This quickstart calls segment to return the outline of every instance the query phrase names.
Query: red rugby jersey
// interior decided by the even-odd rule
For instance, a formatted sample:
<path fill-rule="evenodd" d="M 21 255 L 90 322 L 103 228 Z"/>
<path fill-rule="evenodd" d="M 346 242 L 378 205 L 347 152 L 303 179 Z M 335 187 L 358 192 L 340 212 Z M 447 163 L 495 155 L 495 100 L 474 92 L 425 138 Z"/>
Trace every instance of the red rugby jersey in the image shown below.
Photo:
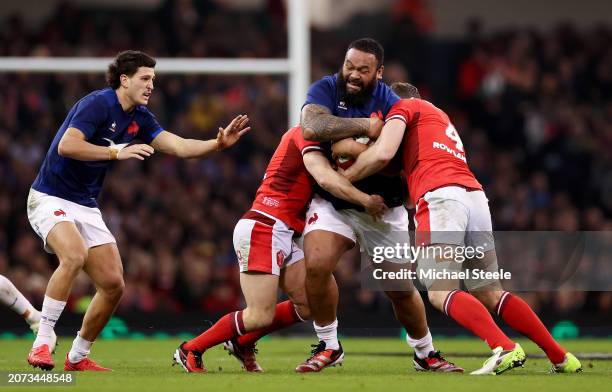
<path fill-rule="evenodd" d="M 415 205 L 419 198 L 429 191 L 446 185 L 459 185 L 469 188 L 482 190 L 482 186 L 476 179 L 467 164 L 464 146 L 457 132 L 446 113 L 429 102 L 421 99 L 413 98 L 399 100 L 392 108 L 388 114 L 385 120 L 399 119 L 407 124 L 403 142 L 403 166 L 410 193 L 410 198 Z"/>
<path fill-rule="evenodd" d="M 297 126 L 288 130 L 283 136 L 268 165 L 262 183 L 258 189 L 251 209 L 268 214 L 282 221 L 297 232 L 302 232 L 305 225 L 305 216 L 308 203 L 311 199 L 314 180 L 305 167 L 303 161 L 303 155 L 312 151 L 321 151 L 320 143 L 307 141 L 303 138 L 301 128 Z"/>

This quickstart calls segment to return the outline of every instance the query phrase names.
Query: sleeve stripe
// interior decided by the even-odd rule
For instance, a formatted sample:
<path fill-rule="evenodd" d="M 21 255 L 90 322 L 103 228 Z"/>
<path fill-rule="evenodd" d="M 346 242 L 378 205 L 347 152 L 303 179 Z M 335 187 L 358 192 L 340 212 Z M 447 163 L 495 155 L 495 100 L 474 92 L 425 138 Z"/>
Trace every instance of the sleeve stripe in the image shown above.
<path fill-rule="evenodd" d="M 404 116 L 400 114 L 396 114 L 392 116 L 387 118 L 385 121 L 385 123 L 386 123 L 391 120 L 396 119 L 403 121 L 404 123 L 408 123 L 407 122 Z"/>
<path fill-rule="evenodd" d="M 322 148 L 319 146 L 307 146 L 303 148 L 301 152 L 302 154 L 303 155 L 304 155 L 309 152 L 316 151 L 322 151 Z"/>

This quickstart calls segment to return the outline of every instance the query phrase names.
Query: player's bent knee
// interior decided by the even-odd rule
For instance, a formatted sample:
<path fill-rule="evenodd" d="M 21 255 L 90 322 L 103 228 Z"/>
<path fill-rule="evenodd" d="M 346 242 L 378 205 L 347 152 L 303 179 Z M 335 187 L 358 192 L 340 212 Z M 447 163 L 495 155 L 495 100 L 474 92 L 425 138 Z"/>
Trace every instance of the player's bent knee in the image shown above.
<path fill-rule="evenodd" d="M 102 285 L 99 286 L 99 291 L 104 295 L 109 298 L 113 300 L 119 300 L 122 296 L 125 288 L 125 284 L 124 280 L 122 276 L 118 276 L 108 280 Z"/>
<path fill-rule="evenodd" d="M 70 270 L 76 272 L 80 271 L 83 267 L 85 263 L 87 256 L 87 249 L 78 247 L 74 247 L 60 256 L 58 258 L 62 267 Z"/>
<path fill-rule="evenodd" d="M 428 299 L 432 306 L 439 310 L 443 310 L 444 302 L 449 292 L 447 291 L 429 291 L 428 294 Z"/>
<path fill-rule="evenodd" d="M 308 305 L 306 304 L 299 303 L 294 303 L 295 308 L 298 315 L 302 320 L 306 320 L 310 319 L 311 315 L 310 309 Z"/>
<path fill-rule="evenodd" d="M 317 259 L 311 263 L 307 263 L 306 268 L 306 274 L 308 279 L 310 280 L 314 279 L 318 280 L 323 278 L 328 277 L 333 273 L 333 266 L 328 262 L 321 259 Z"/>
<path fill-rule="evenodd" d="M 303 284 L 299 284 L 297 287 L 285 288 L 284 290 L 289 298 L 295 309 L 298 315 L 301 319 L 305 320 L 310 318 L 310 310 L 306 294 L 305 288 Z"/>

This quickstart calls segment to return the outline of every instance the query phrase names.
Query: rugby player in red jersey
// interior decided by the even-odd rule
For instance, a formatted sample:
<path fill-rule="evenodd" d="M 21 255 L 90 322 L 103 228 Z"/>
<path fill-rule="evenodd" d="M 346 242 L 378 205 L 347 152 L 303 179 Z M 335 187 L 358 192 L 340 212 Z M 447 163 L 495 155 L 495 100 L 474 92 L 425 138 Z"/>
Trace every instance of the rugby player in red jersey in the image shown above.
<path fill-rule="evenodd" d="M 304 254 L 294 239 L 304 231 L 306 212 L 315 182 L 322 188 L 336 196 L 363 207 L 371 216 L 380 217 L 387 209 L 381 196 L 362 193 L 331 167 L 318 142 L 309 142 L 303 139 L 300 127 L 293 127 L 285 133 L 270 162 L 250 210 L 244 214 L 235 227 L 233 241 L 240 268 L 240 283 L 246 302 L 246 309 L 229 313 L 199 336 L 180 345 L 175 351 L 174 360 L 188 372 L 206 372 L 201 355 L 208 349 L 225 341 L 225 346 L 242 364 L 247 371 L 263 371 L 255 359 L 254 343 L 262 336 L 311 317 L 305 291 L 305 275 Z M 277 304 L 277 293 L 279 286 L 288 294 L 289 300 Z M 329 283 L 329 291 L 338 291 L 334 280 Z"/>
<path fill-rule="evenodd" d="M 431 248 L 442 245 L 483 247 L 482 256 L 462 263 L 441 256 L 439 252 L 422 253 L 418 260 L 420 269 L 434 269 L 446 271 L 458 271 L 471 268 L 495 272 L 498 268 L 488 201 L 481 186 L 467 165 L 465 147 L 446 113 L 429 102 L 421 99 L 417 89 L 406 82 L 393 87 L 402 96 L 412 98 L 399 100 L 388 113 L 384 127 L 377 141 L 358 156 L 354 164 L 343 173 L 350 181 L 356 181 L 379 171 L 400 151 L 411 200 L 415 206 L 416 244 Z M 496 312 L 510 327 L 528 337 L 542 348 L 552 363 L 554 372 L 577 372 L 581 370 L 580 362 L 556 342 L 533 310 L 519 297 L 503 290 L 498 279 L 464 279 L 468 292 L 460 290 L 458 280 L 421 279 L 427 288 L 430 303 L 486 342 L 493 351 L 493 355 L 474 374 L 499 374 L 525 363 L 525 354 L 521 346 L 508 338 L 495 323 L 489 312 Z"/>

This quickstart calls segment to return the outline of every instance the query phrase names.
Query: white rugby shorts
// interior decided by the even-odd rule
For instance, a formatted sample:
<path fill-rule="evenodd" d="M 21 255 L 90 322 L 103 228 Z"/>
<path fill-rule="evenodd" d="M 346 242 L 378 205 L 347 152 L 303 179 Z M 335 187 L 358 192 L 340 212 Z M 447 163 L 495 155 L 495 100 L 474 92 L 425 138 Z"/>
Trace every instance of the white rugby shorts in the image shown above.
<path fill-rule="evenodd" d="M 306 226 L 304 232 L 304 236 L 312 231 L 319 230 L 329 231 L 343 236 L 354 242 L 359 242 L 361 253 L 367 255 L 371 259 L 376 254 L 380 254 L 375 248 L 382 247 L 391 247 L 396 248 L 398 244 L 403 247 L 405 243 L 410 246 L 410 240 L 408 228 L 408 214 L 406 209 L 402 206 L 391 208 L 386 212 L 380 220 L 376 220 L 369 214 L 352 209 L 336 210 L 331 203 L 315 194 L 310 204 L 306 217 Z M 400 263 L 409 262 L 409 258 L 392 258 L 385 261 Z"/>
<path fill-rule="evenodd" d="M 415 217 L 416 237 L 415 245 L 446 244 L 473 246 L 483 246 L 485 251 L 494 249 L 491 216 L 486 195 L 482 190 L 470 190 L 460 186 L 446 186 L 428 192 L 417 201 Z"/>
<path fill-rule="evenodd" d="M 47 245 L 47 237 L 52 228 L 58 223 L 63 222 L 73 222 L 80 234 L 83 238 L 87 247 L 90 248 L 109 243 L 116 243 L 115 238 L 109 230 L 103 220 L 100 210 L 94 207 L 88 207 L 57 197 L 43 193 L 31 188 L 27 200 L 27 213 L 30 224 L 36 233 L 43 241 L 45 251 L 49 253 L 54 253 L 52 249 Z"/>
<path fill-rule="evenodd" d="M 419 276 L 424 276 L 421 271 L 433 270 L 453 272 L 477 269 L 488 272 L 498 272 L 498 265 L 496 257 L 482 257 L 495 249 L 490 211 L 485 193 L 481 190 L 473 190 L 458 186 L 446 186 L 428 192 L 417 201 L 415 218 L 416 230 L 415 246 L 440 245 L 453 245 L 465 250 L 469 248 L 474 256 L 466 259 L 462 257 L 458 261 L 442 259 L 434 254 L 419 258 L 418 263 Z M 481 278 L 474 278 L 470 277 L 464 280 L 465 287 L 470 291 L 489 287 L 493 284 L 499 283 L 497 279 Z M 452 280 L 438 282 L 438 289 L 451 289 L 460 288 Z M 435 279 L 421 278 L 421 282 L 429 289 L 436 283 Z"/>
<path fill-rule="evenodd" d="M 240 219 L 235 227 L 233 235 L 233 243 L 239 264 L 240 272 L 261 272 L 279 276 L 282 268 L 286 267 L 304 259 L 303 251 L 294 240 L 294 231 L 282 221 L 262 212 L 250 210 L 260 216 L 253 219 Z"/>

